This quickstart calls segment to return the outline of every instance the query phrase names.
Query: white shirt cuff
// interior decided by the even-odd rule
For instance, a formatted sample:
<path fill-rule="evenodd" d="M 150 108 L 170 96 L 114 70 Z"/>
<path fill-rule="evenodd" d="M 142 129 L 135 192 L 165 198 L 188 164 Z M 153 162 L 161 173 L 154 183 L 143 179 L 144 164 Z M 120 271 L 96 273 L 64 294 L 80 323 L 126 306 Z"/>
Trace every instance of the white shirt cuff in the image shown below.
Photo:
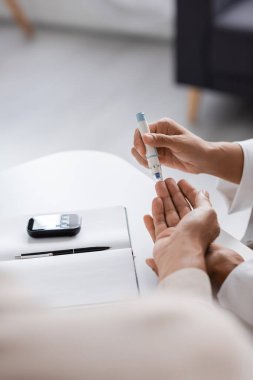
<path fill-rule="evenodd" d="M 253 324 L 253 301 L 252 297 L 253 281 L 253 258 L 241 264 L 231 272 L 224 282 L 217 296 L 219 302 L 221 306 L 231 311 L 239 317 L 246 322 L 251 325 Z"/>
<path fill-rule="evenodd" d="M 252 192 L 253 186 L 253 139 L 239 142 L 239 143 L 242 148 L 244 156 L 244 164 L 242 176 L 241 181 L 239 185 L 233 184 L 229 182 L 223 180 L 219 180 L 217 188 L 224 196 L 228 206 L 228 212 L 231 213 L 235 212 L 240 211 L 253 206 L 253 196 Z"/>
<path fill-rule="evenodd" d="M 179 270 L 173 273 L 160 282 L 158 286 L 159 289 L 187 297 L 197 297 L 202 299 L 208 302 L 212 302 L 212 293 L 210 281 L 208 275 L 202 270 L 195 268 L 188 268 Z"/>

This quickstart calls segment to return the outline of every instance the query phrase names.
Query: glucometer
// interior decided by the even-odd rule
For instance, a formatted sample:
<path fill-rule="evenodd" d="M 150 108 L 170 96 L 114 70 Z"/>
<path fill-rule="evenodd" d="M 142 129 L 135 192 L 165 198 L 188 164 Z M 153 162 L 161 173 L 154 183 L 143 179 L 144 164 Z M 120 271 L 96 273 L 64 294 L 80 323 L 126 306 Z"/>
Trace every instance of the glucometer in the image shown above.
<path fill-rule="evenodd" d="M 29 219 L 27 227 L 27 232 L 31 237 L 36 238 L 50 237 L 71 236 L 77 235 L 81 229 L 82 218 L 77 214 L 51 214 L 47 215 L 41 215 L 35 216 Z"/>

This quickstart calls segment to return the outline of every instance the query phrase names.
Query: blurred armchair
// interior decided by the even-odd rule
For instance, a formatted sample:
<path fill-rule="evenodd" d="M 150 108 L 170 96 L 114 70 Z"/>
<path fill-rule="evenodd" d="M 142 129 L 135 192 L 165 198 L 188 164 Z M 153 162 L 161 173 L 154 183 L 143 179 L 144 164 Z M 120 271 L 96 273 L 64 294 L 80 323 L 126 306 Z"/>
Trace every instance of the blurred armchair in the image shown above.
<path fill-rule="evenodd" d="M 248 97 L 253 97 L 253 0 L 177 0 L 177 81 L 191 86 L 189 101 L 189 120 L 194 121 L 197 116 L 200 97 L 200 88 L 206 88 L 221 91 Z"/>

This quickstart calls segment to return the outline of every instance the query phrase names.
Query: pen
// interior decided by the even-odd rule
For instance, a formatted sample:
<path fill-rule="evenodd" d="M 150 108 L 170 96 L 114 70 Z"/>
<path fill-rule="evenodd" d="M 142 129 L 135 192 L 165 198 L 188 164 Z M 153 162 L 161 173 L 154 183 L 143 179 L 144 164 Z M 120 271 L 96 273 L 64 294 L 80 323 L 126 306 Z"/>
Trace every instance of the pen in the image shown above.
<path fill-rule="evenodd" d="M 146 156 L 149 168 L 151 170 L 153 177 L 155 181 L 159 181 L 163 180 L 161 167 L 158 156 L 157 149 L 148 145 L 145 145 L 146 149 Z M 143 112 L 139 112 L 136 116 L 139 127 L 140 128 L 138 128 L 142 136 L 147 133 L 150 133 L 149 125 L 148 125 L 147 121 Z"/>
<path fill-rule="evenodd" d="M 80 253 L 91 252 L 108 250 L 111 248 L 107 246 L 96 246 L 94 247 L 88 247 L 71 249 L 63 250 L 51 251 L 43 252 L 25 253 L 15 256 L 15 259 L 26 259 L 43 257 L 58 256 L 70 254 L 76 254 Z"/>

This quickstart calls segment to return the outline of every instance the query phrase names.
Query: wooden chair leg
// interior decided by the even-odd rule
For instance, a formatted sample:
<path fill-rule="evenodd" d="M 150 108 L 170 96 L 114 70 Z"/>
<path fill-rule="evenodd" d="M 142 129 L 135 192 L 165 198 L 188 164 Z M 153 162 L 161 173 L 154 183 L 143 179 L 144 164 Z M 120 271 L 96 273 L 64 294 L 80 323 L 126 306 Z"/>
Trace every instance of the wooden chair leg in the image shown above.
<path fill-rule="evenodd" d="M 201 96 L 201 90 L 198 88 L 191 88 L 189 94 L 188 116 L 188 120 L 191 122 L 195 122 L 197 119 L 198 115 L 199 107 Z"/>
<path fill-rule="evenodd" d="M 15 21 L 28 37 L 29 37 L 33 36 L 34 32 L 34 30 L 33 26 L 16 0 L 5 0 L 5 1 L 13 16 L 15 20 Z"/>

